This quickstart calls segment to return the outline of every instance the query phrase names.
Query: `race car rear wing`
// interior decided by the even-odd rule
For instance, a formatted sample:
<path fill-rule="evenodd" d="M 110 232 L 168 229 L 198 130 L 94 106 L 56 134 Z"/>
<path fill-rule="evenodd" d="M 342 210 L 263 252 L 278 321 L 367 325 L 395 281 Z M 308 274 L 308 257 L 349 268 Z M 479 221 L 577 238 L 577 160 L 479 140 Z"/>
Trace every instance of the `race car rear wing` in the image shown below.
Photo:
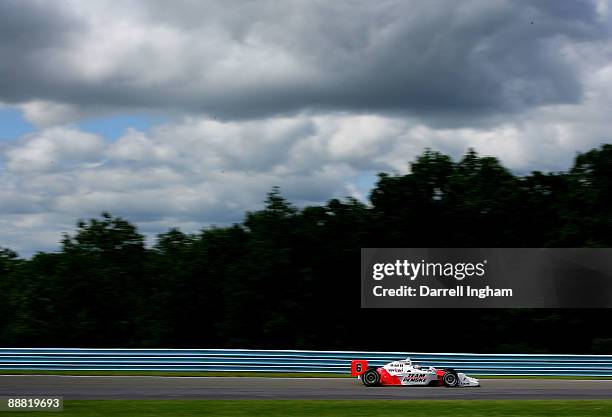
<path fill-rule="evenodd" d="M 364 373 L 368 370 L 368 361 L 366 360 L 352 360 L 351 363 L 351 376 L 358 376 Z"/>

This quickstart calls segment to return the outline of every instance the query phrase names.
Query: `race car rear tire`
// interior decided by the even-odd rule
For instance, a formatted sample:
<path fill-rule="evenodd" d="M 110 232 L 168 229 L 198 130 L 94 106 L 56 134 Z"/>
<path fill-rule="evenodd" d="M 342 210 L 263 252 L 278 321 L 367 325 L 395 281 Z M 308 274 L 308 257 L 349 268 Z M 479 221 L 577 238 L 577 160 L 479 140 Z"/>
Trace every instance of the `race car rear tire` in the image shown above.
<path fill-rule="evenodd" d="M 363 381 L 364 385 L 368 387 L 377 386 L 380 384 L 380 376 L 376 369 L 368 369 L 366 372 L 361 375 L 362 383 Z"/>
<path fill-rule="evenodd" d="M 443 382 L 445 386 L 453 388 L 453 387 L 457 387 L 459 384 L 459 379 L 458 375 L 456 371 L 452 369 L 446 369 L 444 372 L 443 378 Z"/>

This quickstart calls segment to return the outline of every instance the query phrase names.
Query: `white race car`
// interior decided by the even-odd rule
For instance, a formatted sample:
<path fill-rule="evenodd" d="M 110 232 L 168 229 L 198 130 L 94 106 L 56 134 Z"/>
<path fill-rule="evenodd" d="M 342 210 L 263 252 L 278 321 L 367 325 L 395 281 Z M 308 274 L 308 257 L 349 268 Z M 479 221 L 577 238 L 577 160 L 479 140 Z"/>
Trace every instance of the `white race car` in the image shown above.
<path fill-rule="evenodd" d="M 394 361 L 380 367 L 368 367 L 367 360 L 353 360 L 351 364 L 351 376 L 357 376 L 367 387 L 378 386 L 436 386 L 459 387 L 480 387 L 479 380 L 466 375 L 453 369 L 439 369 L 432 367 L 423 367 L 419 365 L 413 364 L 409 357 L 404 360 Z"/>

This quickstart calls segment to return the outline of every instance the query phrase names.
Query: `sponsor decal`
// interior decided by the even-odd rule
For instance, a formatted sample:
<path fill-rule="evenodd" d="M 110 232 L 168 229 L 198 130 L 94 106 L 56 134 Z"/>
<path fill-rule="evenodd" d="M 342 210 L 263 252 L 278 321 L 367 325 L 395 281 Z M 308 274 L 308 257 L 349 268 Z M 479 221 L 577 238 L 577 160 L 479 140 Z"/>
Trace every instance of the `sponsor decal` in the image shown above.
<path fill-rule="evenodd" d="M 402 377 L 402 382 L 412 383 L 427 382 L 429 377 L 425 374 L 408 374 Z"/>

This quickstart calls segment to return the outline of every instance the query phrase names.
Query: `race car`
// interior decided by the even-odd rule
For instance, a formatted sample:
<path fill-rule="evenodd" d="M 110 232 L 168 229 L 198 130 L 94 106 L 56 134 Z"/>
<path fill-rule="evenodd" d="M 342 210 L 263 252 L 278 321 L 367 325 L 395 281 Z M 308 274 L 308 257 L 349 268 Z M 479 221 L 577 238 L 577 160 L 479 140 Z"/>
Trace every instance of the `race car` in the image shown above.
<path fill-rule="evenodd" d="M 413 364 L 409 357 L 405 359 L 391 362 L 381 367 L 369 367 L 367 360 L 353 360 L 351 363 L 351 376 L 357 376 L 366 387 L 381 386 L 436 386 L 459 387 L 479 387 L 480 384 L 478 379 L 467 376 L 463 373 L 452 369 L 439 369 L 432 367 L 423 367 L 417 364 Z"/>

